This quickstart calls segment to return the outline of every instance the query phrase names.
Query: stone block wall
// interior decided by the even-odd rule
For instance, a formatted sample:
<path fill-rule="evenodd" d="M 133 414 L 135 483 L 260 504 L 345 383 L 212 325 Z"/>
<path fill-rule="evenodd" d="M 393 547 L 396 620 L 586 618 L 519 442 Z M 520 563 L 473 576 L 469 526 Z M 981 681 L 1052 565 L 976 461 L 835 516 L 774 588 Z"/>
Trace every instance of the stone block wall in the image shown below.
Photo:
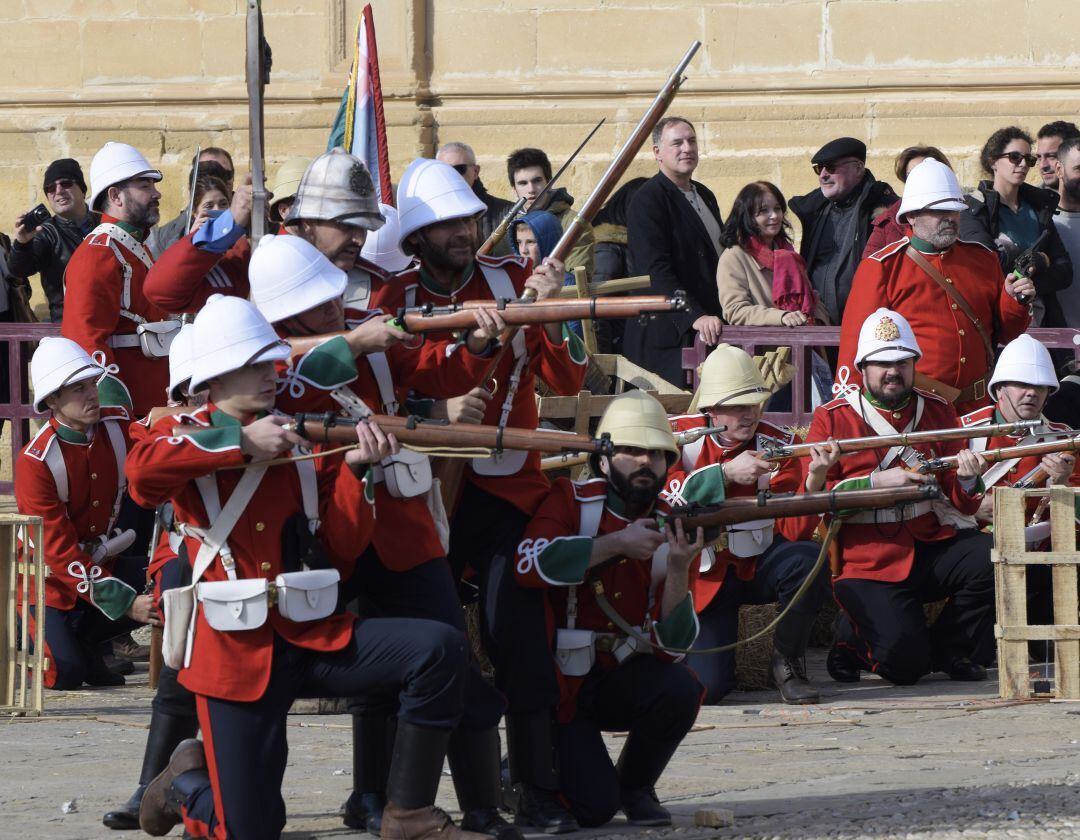
<path fill-rule="evenodd" d="M 892 157 L 907 144 L 929 141 L 945 149 L 968 186 L 978 181 L 977 151 L 991 130 L 1015 122 L 1033 133 L 1046 121 L 1079 117 L 1080 7 L 1072 0 L 702 0 L 373 0 L 393 168 L 398 173 L 416 154 L 430 154 L 438 143 L 459 139 L 475 146 L 489 190 L 506 195 L 505 154 L 523 144 L 545 148 L 557 166 L 601 116 L 608 120 L 570 171 L 567 186 L 577 196 L 588 192 L 691 40 L 703 42 L 672 110 L 697 123 L 702 156 L 698 177 L 715 190 L 725 211 L 739 187 L 751 178 L 773 179 L 788 196 L 814 187 L 807 159 L 825 140 L 847 133 L 868 141 L 874 173 L 891 181 Z M 163 214 L 167 219 L 185 203 L 183 178 L 195 145 L 221 145 L 233 151 L 241 172 L 247 164 L 247 107 L 244 83 L 244 0 L 8 0 L 0 6 L 5 45 L 0 57 L 0 213 L 0 230 L 12 230 L 14 217 L 42 199 L 40 177 L 50 159 L 74 155 L 87 169 L 93 152 L 108 138 L 132 142 L 165 171 Z M 263 0 L 267 35 L 275 54 L 266 112 L 269 171 L 289 155 L 322 152 L 349 65 L 360 0 Z M 627 177 L 655 172 L 648 149 L 641 151 Z"/>

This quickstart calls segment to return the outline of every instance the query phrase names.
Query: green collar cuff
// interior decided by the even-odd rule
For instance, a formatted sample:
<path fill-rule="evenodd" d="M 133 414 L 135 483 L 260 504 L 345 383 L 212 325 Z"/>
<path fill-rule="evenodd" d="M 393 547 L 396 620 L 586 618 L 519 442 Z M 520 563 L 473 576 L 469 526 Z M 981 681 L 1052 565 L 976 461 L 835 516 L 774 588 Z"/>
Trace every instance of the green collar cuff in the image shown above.
<path fill-rule="evenodd" d="M 471 263 L 463 270 L 461 279 L 452 289 L 448 290 L 434 280 L 422 265 L 420 269 L 420 280 L 422 285 L 430 291 L 438 295 L 448 297 L 454 295 L 468 284 L 472 279 L 475 263 Z"/>

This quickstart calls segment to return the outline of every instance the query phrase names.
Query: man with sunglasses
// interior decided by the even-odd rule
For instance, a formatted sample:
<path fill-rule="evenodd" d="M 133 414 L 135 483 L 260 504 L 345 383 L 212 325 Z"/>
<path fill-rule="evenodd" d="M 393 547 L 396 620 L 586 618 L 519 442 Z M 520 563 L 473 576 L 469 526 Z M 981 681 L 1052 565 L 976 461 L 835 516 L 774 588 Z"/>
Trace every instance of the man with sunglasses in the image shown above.
<path fill-rule="evenodd" d="M 50 320 L 57 323 L 62 320 L 64 301 L 64 273 L 73 253 L 88 233 L 100 223 L 100 214 L 89 209 L 86 200 L 87 187 L 80 165 L 75 159 L 65 158 L 51 162 L 44 173 L 43 190 L 54 216 L 36 228 L 24 223 L 26 213 L 17 219 L 9 266 L 12 276 L 27 277 L 40 272 L 42 286 L 49 304 Z"/>
<path fill-rule="evenodd" d="M 865 165 L 867 149 L 862 141 L 848 136 L 829 141 L 811 159 L 820 187 L 809 194 L 792 198 L 788 204 L 800 221 L 802 232 L 801 251 L 815 289 L 823 302 L 833 325 L 841 322 L 853 278 L 875 217 L 899 200 L 888 183 L 877 181 Z"/>
<path fill-rule="evenodd" d="M 485 241 L 498 226 L 514 204 L 510 201 L 490 195 L 480 178 L 480 166 L 477 162 L 474 150 L 467 144 L 455 141 L 444 144 L 437 153 L 436 159 L 452 166 L 463 178 L 487 209 L 480 219 L 480 240 Z M 505 237 L 493 248 L 492 256 L 503 256 L 512 253 L 509 237 Z"/>

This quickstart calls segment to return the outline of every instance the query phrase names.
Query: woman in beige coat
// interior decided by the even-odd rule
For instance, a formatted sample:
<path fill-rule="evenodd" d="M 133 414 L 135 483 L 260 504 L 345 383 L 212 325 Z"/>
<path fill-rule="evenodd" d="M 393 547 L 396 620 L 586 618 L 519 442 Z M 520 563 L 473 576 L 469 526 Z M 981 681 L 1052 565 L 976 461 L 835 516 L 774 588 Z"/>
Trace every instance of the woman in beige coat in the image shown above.
<path fill-rule="evenodd" d="M 718 293 L 724 322 L 736 326 L 784 326 L 795 328 L 807 325 L 828 325 L 828 316 L 808 277 L 804 260 L 792 244 L 786 218 L 787 204 L 780 190 L 770 182 L 757 181 L 744 186 L 737 196 L 722 233 L 721 242 L 725 249 L 719 260 L 717 272 Z M 788 411 L 791 406 L 790 387 L 785 384 L 774 396 L 768 407 L 769 411 Z M 814 382 L 826 383 L 830 378 L 824 358 L 813 359 L 815 369 Z M 814 399 L 815 404 L 828 396 L 819 385 Z"/>
<path fill-rule="evenodd" d="M 779 326 L 799 327 L 808 323 L 829 324 L 827 314 L 814 292 L 801 257 L 794 248 L 789 235 L 790 226 L 786 219 L 787 205 L 782 193 L 771 182 L 757 181 L 745 186 L 737 196 L 720 239 L 725 249 L 719 260 L 717 275 L 718 290 L 723 320 L 730 325 Z"/>

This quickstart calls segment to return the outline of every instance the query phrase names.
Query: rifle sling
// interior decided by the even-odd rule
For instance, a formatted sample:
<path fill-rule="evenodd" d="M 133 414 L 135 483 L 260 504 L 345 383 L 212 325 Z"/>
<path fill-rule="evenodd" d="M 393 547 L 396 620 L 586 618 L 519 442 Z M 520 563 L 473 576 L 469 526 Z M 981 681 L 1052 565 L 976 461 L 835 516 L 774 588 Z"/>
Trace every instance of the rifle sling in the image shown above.
<path fill-rule="evenodd" d="M 905 252 L 908 257 L 935 281 L 938 285 L 973 324 L 984 344 L 986 355 L 987 365 L 991 365 L 994 359 L 994 343 L 985 326 L 967 301 L 953 283 L 949 282 L 925 257 L 909 244 Z"/>

